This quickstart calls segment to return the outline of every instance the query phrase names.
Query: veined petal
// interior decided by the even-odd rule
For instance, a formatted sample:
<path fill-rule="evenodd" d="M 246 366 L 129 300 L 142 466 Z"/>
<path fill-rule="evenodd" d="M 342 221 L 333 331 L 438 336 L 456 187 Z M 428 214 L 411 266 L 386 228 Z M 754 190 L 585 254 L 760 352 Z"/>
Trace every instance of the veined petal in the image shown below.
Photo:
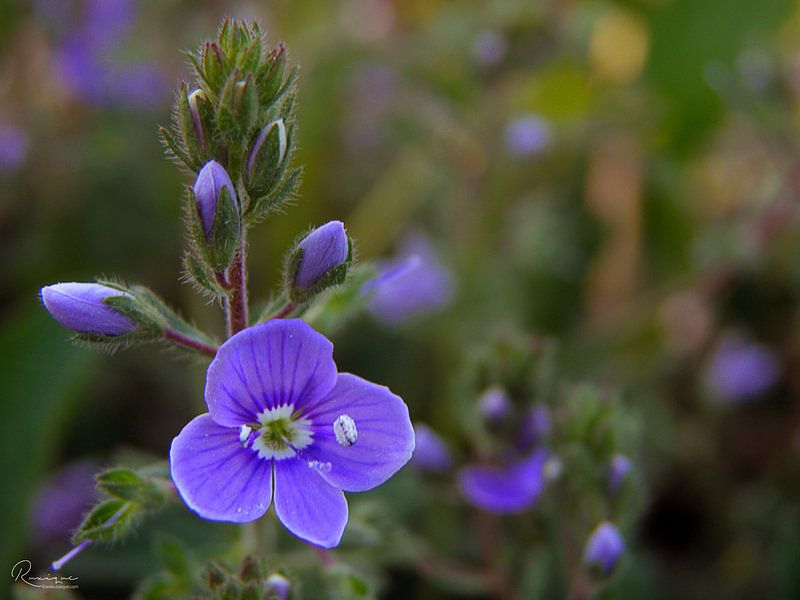
<path fill-rule="evenodd" d="M 172 443 L 170 453 L 170 464 L 172 478 L 181 496 L 190 509 L 206 519 L 239 523 L 252 521 L 262 516 L 269 508 L 272 486 L 272 461 L 263 460 L 251 449 L 242 447 L 239 437 L 239 430 L 218 425 L 209 414 L 202 414 L 188 423 Z"/>
<path fill-rule="evenodd" d="M 288 459 L 275 462 L 275 510 L 278 517 L 287 529 L 298 537 L 313 544 L 327 548 L 335 547 L 339 543 L 348 519 L 348 506 L 342 491 L 332 486 L 321 477 L 318 471 L 301 459 Z"/>
<path fill-rule="evenodd" d="M 207 372 L 205 399 L 211 416 L 219 425 L 232 426 L 257 423 L 257 415 L 265 410 L 284 405 L 294 405 L 298 410 L 322 398 L 334 386 L 336 379 L 336 366 L 332 358 L 333 344 L 300 319 L 289 320 L 275 320 L 248 328 L 231 337 L 220 347 Z"/>
<path fill-rule="evenodd" d="M 545 482 L 543 474 L 544 464 L 550 454 L 546 451 L 540 450 L 523 460 L 505 467 L 498 467 L 477 465 L 464 468 L 459 475 L 459 485 L 462 493 L 470 503 L 486 511 L 503 514 L 520 512 L 532 507 L 543 491 Z"/>
<path fill-rule="evenodd" d="M 339 374 L 335 386 L 319 404 L 310 408 L 304 416 L 312 421 L 315 443 L 303 452 L 303 456 L 324 465 L 330 464 L 330 469 L 321 469 L 320 474 L 331 484 L 346 491 L 359 492 L 371 489 L 383 483 L 410 460 L 415 446 L 415 438 L 407 407 L 401 399 L 384 386 L 380 386 L 350 374 Z M 343 445 L 336 439 L 333 424 L 342 414 L 350 417 L 355 425 L 357 436 L 353 445 Z"/>

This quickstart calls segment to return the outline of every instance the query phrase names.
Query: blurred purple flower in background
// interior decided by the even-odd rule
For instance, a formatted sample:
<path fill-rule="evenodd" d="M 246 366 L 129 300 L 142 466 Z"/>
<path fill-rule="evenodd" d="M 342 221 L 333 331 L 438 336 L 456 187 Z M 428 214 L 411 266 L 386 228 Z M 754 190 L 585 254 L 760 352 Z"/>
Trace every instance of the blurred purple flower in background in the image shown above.
<path fill-rule="evenodd" d="M 713 393 L 722 398 L 734 402 L 744 401 L 758 396 L 770 390 L 778 381 L 781 370 L 777 356 L 768 347 L 743 340 L 732 335 L 722 339 L 716 346 L 706 373 L 706 380 Z"/>
<path fill-rule="evenodd" d="M 502 61 L 506 54 L 508 49 L 508 43 L 504 36 L 497 32 L 492 30 L 483 30 L 475 37 L 472 47 L 472 55 L 476 63 L 482 66 L 487 67 L 495 66 Z"/>
<path fill-rule="evenodd" d="M 633 465 L 629 458 L 621 454 L 615 454 L 610 461 L 608 477 L 609 491 L 613 496 L 617 494 L 625 480 L 631 472 Z"/>
<path fill-rule="evenodd" d="M 587 567 L 598 570 L 604 575 L 608 575 L 615 567 L 625 550 L 625 542 L 616 526 L 607 521 L 602 521 L 593 531 L 587 541 L 584 551 L 583 561 Z"/>
<path fill-rule="evenodd" d="M 83 461 L 66 466 L 57 472 L 42 486 L 33 504 L 30 516 L 34 533 L 38 543 L 45 544 L 66 539 L 79 524 L 84 513 L 99 496 L 95 486 L 96 465 L 88 461 Z"/>
<path fill-rule="evenodd" d="M 10 123 L 2 123 L 0 126 L 0 171 L 13 171 L 18 169 L 27 157 L 30 142 L 28 134 L 21 128 Z"/>
<path fill-rule="evenodd" d="M 507 126 L 505 132 L 505 145 L 508 152 L 516 157 L 526 157 L 537 154 L 549 144 L 551 137 L 550 125 L 543 118 L 532 114 L 526 114 L 515 117 Z"/>
<path fill-rule="evenodd" d="M 389 66 L 377 63 L 369 63 L 358 67 L 350 79 L 350 84 L 346 87 L 348 91 L 346 104 L 349 108 L 342 125 L 342 134 L 346 144 L 350 147 L 361 150 L 371 148 L 382 141 L 386 124 L 385 116 L 398 94 L 399 85 L 396 74 Z"/>
<path fill-rule="evenodd" d="M 442 472 L 447 471 L 452 465 L 452 460 L 450 452 L 445 443 L 439 435 L 427 425 L 423 424 L 415 424 L 414 428 L 416 440 L 416 446 L 410 464 L 421 471 Z"/>
<path fill-rule="evenodd" d="M 465 467 L 459 474 L 459 486 L 463 495 L 471 504 L 486 511 L 500 514 L 517 513 L 531 508 L 537 501 L 545 487 L 544 467 L 550 455 L 549 451 L 540 448 L 528 457 L 502 466 L 493 466 L 477 465 Z"/>
<path fill-rule="evenodd" d="M 519 445 L 523 448 L 531 448 L 541 443 L 543 439 L 549 434 L 551 427 L 551 419 L 549 409 L 543 405 L 537 405 L 530 408 L 524 416 L 520 427 L 519 440 Z"/>
<path fill-rule="evenodd" d="M 386 261 L 379 265 L 379 274 L 362 287 L 362 294 L 369 296 L 367 305 L 370 312 L 378 319 L 390 324 L 400 323 L 418 315 L 438 310 L 448 305 L 454 295 L 454 283 L 451 273 L 444 267 L 427 237 L 422 234 L 416 233 L 406 237 L 396 258 Z"/>
<path fill-rule="evenodd" d="M 485 390 L 479 399 L 478 403 L 480 413 L 490 422 L 496 423 L 503 420 L 509 413 L 511 409 L 511 403 L 507 393 L 504 389 L 499 386 L 491 386 Z"/>
<path fill-rule="evenodd" d="M 167 99 L 167 77 L 157 65 L 144 63 L 122 64 L 118 56 L 120 43 L 129 34 L 136 17 L 136 6 L 132 0 L 87 0 L 77 21 L 70 19 L 74 26 L 65 33 L 56 50 L 55 67 L 59 80 L 72 96 L 84 103 L 96 106 L 119 105 L 136 109 L 155 109 Z M 61 14 L 64 9 L 57 4 L 42 2 L 38 6 L 39 12 Z"/>

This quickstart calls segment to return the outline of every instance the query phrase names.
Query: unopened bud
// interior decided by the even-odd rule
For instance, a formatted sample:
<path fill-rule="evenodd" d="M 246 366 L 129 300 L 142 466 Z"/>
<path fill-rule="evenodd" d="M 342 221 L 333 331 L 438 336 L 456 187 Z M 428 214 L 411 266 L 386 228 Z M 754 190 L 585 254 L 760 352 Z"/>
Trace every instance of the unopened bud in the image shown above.
<path fill-rule="evenodd" d="M 226 170 L 218 162 L 210 161 L 200 171 L 193 187 L 195 202 L 194 236 L 196 243 L 209 265 L 216 271 L 222 270 L 230 264 L 237 248 L 240 228 L 237 198 L 233 184 Z"/>
<path fill-rule="evenodd" d="M 79 333 L 90 333 L 111 336 L 117 336 L 130 333 L 137 329 L 137 324 L 130 318 L 123 314 L 106 302 L 107 298 L 120 297 L 133 298 L 130 294 L 104 285 L 93 283 L 59 283 L 42 288 L 41 297 L 45 307 L 54 319 L 62 325 Z"/>
<path fill-rule="evenodd" d="M 283 575 L 276 573 L 269 576 L 265 582 L 266 599 L 270 600 L 289 600 L 291 596 L 291 582 Z"/>
<path fill-rule="evenodd" d="M 588 539 L 584 550 L 583 561 L 587 567 L 602 575 L 609 575 L 614 569 L 625 550 L 625 543 L 617 527 L 608 521 L 602 521 L 593 531 Z"/>
<path fill-rule="evenodd" d="M 511 409 L 511 403 L 507 393 L 504 389 L 498 386 L 490 386 L 482 395 L 479 400 L 479 409 L 482 415 L 491 423 L 497 423 L 503 420 L 509 413 Z"/>
<path fill-rule="evenodd" d="M 291 255 L 287 276 L 290 296 L 296 301 L 301 301 L 306 297 L 319 292 L 328 287 L 342 283 L 346 275 L 351 253 L 349 240 L 342 221 L 331 221 L 313 231 L 300 241 Z"/>

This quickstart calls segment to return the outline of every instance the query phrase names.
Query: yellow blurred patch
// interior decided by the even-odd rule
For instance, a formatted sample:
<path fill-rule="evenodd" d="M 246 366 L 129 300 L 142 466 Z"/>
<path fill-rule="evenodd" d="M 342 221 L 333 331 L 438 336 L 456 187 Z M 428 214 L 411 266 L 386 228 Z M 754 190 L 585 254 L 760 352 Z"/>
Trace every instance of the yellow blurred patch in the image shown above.
<path fill-rule="evenodd" d="M 649 36 L 647 28 L 643 20 L 630 12 L 619 10 L 613 10 L 600 18 L 594 26 L 589 47 L 589 59 L 594 75 L 604 80 L 615 83 L 624 83 L 632 81 L 640 75 L 644 67 L 648 52 Z"/>

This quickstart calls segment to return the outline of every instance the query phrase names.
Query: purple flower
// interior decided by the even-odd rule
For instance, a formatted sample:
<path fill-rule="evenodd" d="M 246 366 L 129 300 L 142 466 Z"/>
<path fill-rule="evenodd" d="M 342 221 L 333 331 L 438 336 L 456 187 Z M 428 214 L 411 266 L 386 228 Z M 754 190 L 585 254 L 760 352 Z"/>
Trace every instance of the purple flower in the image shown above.
<path fill-rule="evenodd" d="M 505 132 L 505 141 L 506 147 L 511 154 L 520 157 L 530 156 L 539 152 L 546 147 L 550 140 L 550 128 L 546 121 L 535 115 L 530 114 L 520 116 L 511 121 L 508 125 Z"/>
<path fill-rule="evenodd" d="M 211 240 L 213 228 L 217 213 L 218 202 L 223 189 L 226 189 L 234 205 L 238 207 L 234 186 L 226 170 L 218 162 L 211 160 L 203 166 L 198 175 L 193 188 L 196 199 L 197 208 L 207 241 Z"/>
<path fill-rule="evenodd" d="M 26 132 L 20 128 L 12 124 L 0 124 L 0 170 L 12 171 L 18 169 L 24 161 L 27 155 L 30 141 Z"/>
<path fill-rule="evenodd" d="M 349 247 L 348 238 L 343 223 L 339 221 L 331 221 L 308 234 L 298 245 L 297 249 L 303 252 L 294 277 L 294 286 L 299 290 L 304 291 L 313 287 L 335 268 L 345 263 L 349 253 Z"/>
<path fill-rule="evenodd" d="M 45 307 L 54 319 L 62 325 L 79 333 L 91 333 L 114 336 L 133 332 L 137 326 L 135 322 L 105 302 L 106 298 L 125 296 L 131 298 L 129 294 L 100 284 L 71 282 L 51 285 L 41 288 L 41 298 Z"/>
<path fill-rule="evenodd" d="M 610 461 L 608 478 L 609 490 L 612 495 L 616 495 L 621 487 L 623 483 L 630 473 L 633 466 L 629 458 L 620 454 L 615 454 Z"/>
<path fill-rule="evenodd" d="M 733 402 L 743 401 L 761 395 L 774 386 L 780 375 L 780 367 L 777 357 L 769 348 L 732 337 L 726 337 L 716 347 L 706 375 L 709 386 L 716 395 Z"/>
<path fill-rule="evenodd" d="M 511 403 L 507 393 L 504 389 L 498 386 L 490 386 L 482 395 L 479 400 L 479 410 L 486 419 L 491 422 L 498 422 L 503 420 L 509 413 L 511 409 Z"/>
<path fill-rule="evenodd" d="M 584 564 L 590 568 L 597 569 L 604 575 L 608 575 L 614 568 L 625 550 L 625 543 L 618 529 L 611 522 L 603 521 L 592 532 L 585 546 L 583 558 Z"/>
<path fill-rule="evenodd" d="M 416 424 L 414 428 L 416 440 L 416 445 L 411 463 L 414 467 L 422 471 L 441 472 L 447 471 L 452 466 L 452 461 L 450 453 L 446 445 L 440 436 L 428 426 L 424 424 Z"/>
<path fill-rule="evenodd" d="M 67 537 L 72 530 L 78 525 L 83 515 L 98 495 L 95 485 L 96 466 L 87 461 L 74 463 L 63 468 L 46 481 L 40 490 L 33 505 L 31 516 L 35 533 L 39 542 L 44 544 Z"/>
<path fill-rule="evenodd" d="M 487 67 L 497 65 L 506 55 L 508 48 L 508 44 L 506 40 L 502 35 L 495 31 L 489 30 L 484 30 L 479 33 L 474 40 L 472 47 L 472 54 L 474 59 L 479 65 Z"/>
<path fill-rule="evenodd" d="M 519 435 L 519 443 L 522 448 L 530 448 L 540 443 L 549 434 L 551 427 L 551 419 L 549 409 L 543 405 L 537 405 L 528 410 L 523 419 Z"/>
<path fill-rule="evenodd" d="M 538 450 L 528 457 L 499 467 L 478 465 L 466 467 L 459 473 L 459 484 L 461 492 L 471 504 L 486 511 L 500 514 L 519 513 L 532 507 L 540 497 L 545 485 L 544 466 L 551 453 L 545 450 Z"/>
<path fill-rule="evenodd" d="M 349 515 L 343 491 L 360 492 L 374 488 L 388 479 L 410 459 L 414 448 L 414 433 L 405 403 L 387 389 L 350 374 L 337 374 L 332 343 L 301 320 L 275 320 L 243 330 L 226 341 L 219 349 L 207 372 L 205 399 L 209 412 L 194 418 L 172 442 L 170 457 L 172 478 L 186 504 L 202 518 L 239 523 L 253 521 L 265 514 L 273 498 L 278 519 L 297 537 L 325 548 L 338 545 Z"/>
<path fill-rule="evenodd" d="M 441 263 L 428 239 L 420 234 L 414 234 L 406 238 L 397 257 L 380 265 L 378 275 L 363 286 L 362 294 L 369 296 L 368 307 L 371 313 L 380 320 L 392 324 L 399 323 L 421 314 L 442 308 L 451 302 L 454 291 L 454 284 L 451 274 Z"/>

